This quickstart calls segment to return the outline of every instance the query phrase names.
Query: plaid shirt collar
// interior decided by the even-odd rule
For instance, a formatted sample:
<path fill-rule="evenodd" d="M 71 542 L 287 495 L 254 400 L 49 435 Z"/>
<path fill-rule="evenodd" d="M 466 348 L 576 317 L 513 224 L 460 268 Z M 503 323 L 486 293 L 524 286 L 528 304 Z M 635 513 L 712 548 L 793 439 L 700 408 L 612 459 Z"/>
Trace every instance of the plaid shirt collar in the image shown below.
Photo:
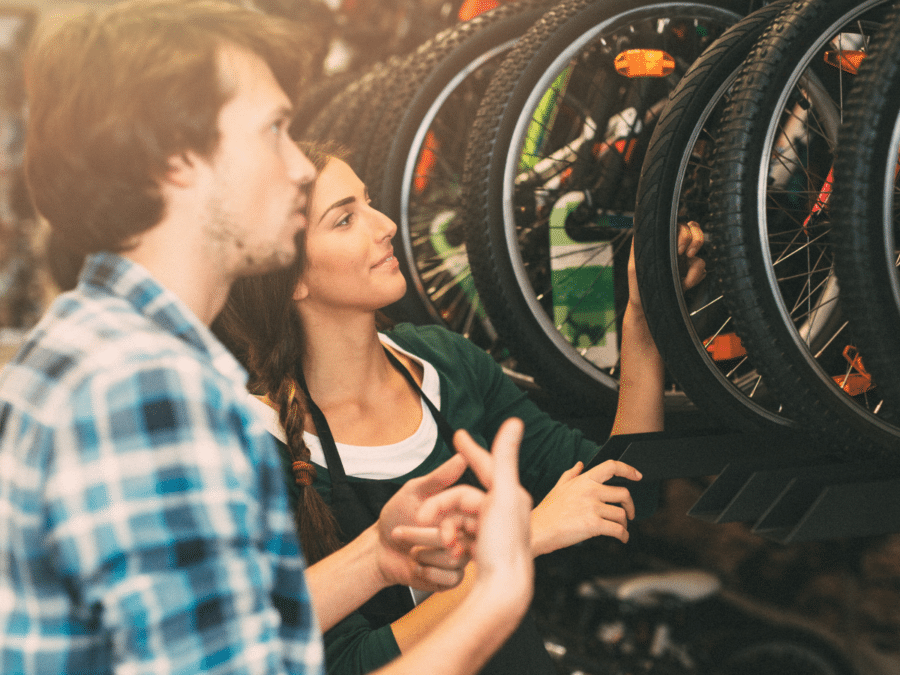
<path fill-rule="evenodd" d="M 162 286 L 145 267 L 120 255 L 108 251 L 89 255 L 80 274 L 79 287 L 84 293 L 120 297 L 130 304 L 138 313 L 146 317 L 167 332 L 177 336 L 202 354 L 225 377 L 244 387 L 248 378 L 247 372 L 232 355 L 176 294 Z"/>

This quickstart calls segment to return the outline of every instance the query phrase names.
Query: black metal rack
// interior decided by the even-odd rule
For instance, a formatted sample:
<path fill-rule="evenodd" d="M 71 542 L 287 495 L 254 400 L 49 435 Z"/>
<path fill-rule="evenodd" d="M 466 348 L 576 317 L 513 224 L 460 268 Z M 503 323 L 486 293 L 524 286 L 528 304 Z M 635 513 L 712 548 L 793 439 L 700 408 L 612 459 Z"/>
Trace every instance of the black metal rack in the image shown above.
<path fill-rule="evenodd" d="M 695 430 L 614 436 L 605 443 L 604 455 L 617 457 L 641 471 L 645 480 L 715 476 L 713 481 L 690 510 L 688 515 L 714 523 L 739 522 L 752 523 L 752 532 L 780 543 L 866 536 L 900 532 L 900 468 L 871 462 L 843 462 L 824 456 L 808 436 L 780 430 L 750 434 L 725 431 L 696 431 Z"/>

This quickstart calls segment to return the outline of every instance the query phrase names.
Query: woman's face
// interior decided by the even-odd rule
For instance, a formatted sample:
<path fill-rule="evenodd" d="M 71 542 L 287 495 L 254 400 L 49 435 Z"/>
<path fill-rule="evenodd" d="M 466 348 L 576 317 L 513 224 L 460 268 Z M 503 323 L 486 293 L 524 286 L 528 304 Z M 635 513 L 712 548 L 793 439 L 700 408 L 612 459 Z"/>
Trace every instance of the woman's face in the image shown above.
<path fill-rule="evenodd" d="M 388 217 L 371 207 L 365 185 L 345 162 L 332 158 L 318 175 L 310 197 L 304 256 L 304 271 L 295 290 L 294 299 L 308 307 L 317 306 L 326 310 L 355 308 L 370 311 L 383 307 L 401 298 L 407 288 L 390 241 L 396 232 L 396 225 Z"/>

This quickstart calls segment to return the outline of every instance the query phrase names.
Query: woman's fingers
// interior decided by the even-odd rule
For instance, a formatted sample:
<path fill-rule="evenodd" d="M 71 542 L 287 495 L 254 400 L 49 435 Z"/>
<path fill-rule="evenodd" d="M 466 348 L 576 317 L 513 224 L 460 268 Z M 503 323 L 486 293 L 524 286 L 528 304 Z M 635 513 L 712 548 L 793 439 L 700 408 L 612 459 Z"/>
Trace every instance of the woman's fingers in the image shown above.
<path fill-rule="evenodd" d="M 419 508 L 416 517 L 418 524 L 425 526 L 440 526 L 441 520 L 458 516 L 465 518 L 477 517 L 481 509 L 486 494 L 477 488 L 467 485 L 456 485 L 426 499 Z M 461 526 L 465 527 L 465 520 Z"/>
<path fill-rule="evenodd" d="M 698 223 L 691 221 L 686 224 L 679 226 L 677 247 L 680 259 L 679 267 L 682 277 L 682 285 L 685 290 L 695 287 L 706 275 L 706 268 L 705 261 L 697 256 L 705 241 L 704 233 Z"/>
<path fill-rule="evenodd" d="M 589 470 L 585 475 L 590 477 L 598 483 L 605 483 L 613 477 L 620 477 L 635 481 L 641 480 L 643 476 L 638 470 L 630 465 L 620 461 L 611 459 L 605 461 Z"/>

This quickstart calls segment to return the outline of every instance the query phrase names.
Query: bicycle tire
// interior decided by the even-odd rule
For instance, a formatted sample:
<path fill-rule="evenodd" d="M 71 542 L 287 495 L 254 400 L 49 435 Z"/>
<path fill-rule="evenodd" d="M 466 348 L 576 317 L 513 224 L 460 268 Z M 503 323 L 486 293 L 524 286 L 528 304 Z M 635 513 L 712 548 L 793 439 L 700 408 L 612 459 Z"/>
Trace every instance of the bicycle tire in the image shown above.
<path fill-rule="evenodd" d="M 321 142 L 326 141 L 333 141 L 345 146 L 350 153 L 354 170 L 361 171 L 361 163 L 353 155 L 354 148 L 351 147 L 351 136 L 358 127 L 363 116 L 374 107 L 378 106 L 390 81 L 390 71 L 386 62 L 378 62 L 365 72 L 354 79 L 338 94 L 315 115 L 302 135 L 305 140 Z"/>
<path fill-rule="evenodd" d="M 436 323 L 460 333 L 499 357 L 502 352 L 492 327 L 480 306 L 473 284 L 458 218 L 452 218 L 448 227 L 439 234 L 429 232 L 437 217 L 459 212 L 458 193 L 465 153 L 465 140 L 490 76 L 517 40 L 556 0 L 525 0 L 501 5 L 436 38 L 434 46 L 425 45 L 426 54 L 441 48 L 441 57 L 422 68 L 409 81 L 409 95 L 395 98 L 401 103 L 385 114 L 377 138 L 390 140 L 370 154 L 370 176 L 378 166 L 383 180 L 376 200 L 380 209 L 398 224 L 396 254 L 409 281 L 409 292 L 417 299 L 408 303 L 407 317 L 415 323 Z M 430 152 L 435 159 L 432 172 L 415 174 L 425 152 Z M 426 147 L 426 138 L 433 139 Z"/>
<path fill-rule="evenodd" d="M 744 347 L 783 406 L 784 412 L 804 427 L 822 449 L 848 460 L 888 458 L 887 446 L 897 445 L 900 430 L 876 414 L 879 407 L 865 388 L 854 398 L 843 391 L 852 373 L 842 358 L 853 364 L 853 327 L 840 318 L 837 287 L 827 240 L 827 207 L 817 208 L 828 183 L 838 122 L 828 122 L 842 107 L 843 71 L 829 72 L 822 51 L 833 39 L 870 34 L 882 21 L 886 0 L 802 0 L 793 2 L 770 26 L 744 64 L 729 97 L 714 158 L 711 195 L 712 255 L 716 277 Z M 781 138 L 790 138 L 783 151 L 772 155 Z"/>
<path fill-rule="evenodd" d="M 835 266 L 848 312 L 858 325 L 857 336 L 860 350 L 877 386 L 884 391 L 885 417 L 893 423 L 900 421 L 900 366 L 896 357 L 900 352 L 900 283 L 898 279 L 897 254 L 900 243 L 897 231 L 899 198 L 897 193 L 896 168 L 900 142 L 900 101 L 896 94 L 900 81 L 900 9 L 898 5 L 887 19 L 884 30 L 875 37 L 869 56 L 860 64 L 858 76 L 850 95 L 843 125 L 840 130 L 837 159 L 835 165 L 834 220 L 849 226 L 832 229 L 836 249 Z"/>
<path fill-rule="evenodd" d="M 800 634 L 796 636 L 779 635 L 758 639 L 749 644 L 742 645 L 726 656 L 714 667 L 712 675 L 785 675 L 855 675 L 855 670 L 837 650 L 808 635 Z"/>
<path fill-rule="evenodd" d="M 796 426 L 792 420 L 778 414 L 779 406 L 767 393 L 755 368 L 728 331 L 729 315 L 724 311 L 709 269 L 706 279 L 686 293 L 681 287 L 677 243 L 678 225 L 692 219 L 707 229 L 709 188 L 708 161 L 715 145 L 715 128 L 727 92 L 757 40 L 790 0 L 780 0 L 757 10 L 730 28 L 693 63 L 673 91 L 655 127 L 642 168 L 635 210 L 635 258 L 639 289 L 649 328 L 670 373 L 695 405 L 717 419 L 722 426 L 751 431 L 770 426 Z"/>
<path fill-rule="evenodd" d="M 350 126 L 344 137 L 344 143 L 350 151 L 354 167 L 359 167 L 360 175 L 364 175 L 370 153 L 377 138 L 377 131 L 382 119 L 402 85 L 407 79 L 412 67 L 409 57 L 394 55 L 378 65 L 379 74 L 372 82 L 371 86 L 366 92 L 360 92 L 362 99 L 361 111 Z"/>
<path fill-rule="evenodd" d="M 306 131 L 316 117 L 322 110 L 328 104 L 356 79 L 361 75 L 349 71 L 326 77 L 305 87 L 296 101 L 294 107 L 294 115 L 289 132 L 294 139 L 304 137 Z"/>
<path fill-rule="evenodd" d="M 393 143 L 397 124 L 401 116 L 408 110 L 412 100 L 419 94 L 423 83 L 447 58 L 451 58 L 461 44 L 469 41 L 496 22 L 503 21 L 531 7 L 538 6 L 550 7 L 553 0 L 518 0 L 514 2 L 504 3 L 492 10 L 478 15 L 467 21 L 459 23 L 445 30 L 419 47 L 407 60 L 409 67 L 402 81 L 398 82 L 377 133 L 373 136 L 371 157 L 366 165 L 365 178 L 372 194 L 380 195 L 382 191 L 382 181 L 388 153 Z"/>
<path fill-rule="evenodd" d="M 745 2 L 592 2 L 588 0 L 569 0 L 554 7 L 524 35 L 492 79 L 468 141 L 463 192 L 466 244 L 478 293 L 494 326 L 517 359 L 517 369 L 528 373 L 571 408 L 590 410 L 615 404 L 618 386 L 618 329 L 610 329 L 619 319 L 608 317 L 625 301 L 615 298 L 615 285 L 605 277 L 606 290 L 590 298 L 601 306 L 591 316 L 604 316 L 599 326 L 583 323 L 568 311 L 565 337 L 553 318 L 552 298 L 549 214 L 541 214 L 531 242 L 518 239 L 516 214 L 525 222 L 531 213 L 540 213 L 534 191 L 527 204 L 514 204 L 515 183 L 523 142 L 533 111 L 571 60 L 576 65 L 571 86 L 559 89 L 559 99 L 577 126 L 582 82 L 588 97 L 605 85 L 608 110 L 598 115 L 594 127 L 621 119 L 634 135 L 636 152 L 606 153 L 607 164 L 585 161 L 572 165 L 574 179 L 560 184 L 567 188 L 608 169 L 600 178 L 628 186 L 607 191 L 618 203 L 615 209 L 632 211 L 640 161 L 654 119 L 678 76 L 724 29 L 740 20 Z M 667 44 L 669 51 L 689 53 L 674 78 L 649 83 L 654 102 L 627 122 L 617 94 L 619 81 L 613 78 L 611 39 L 643 41 L 639 46 Z M 600 246 L 617 264 L 604 266 L 624 279 L 630 224 Z M 603 334 L 597 341 L 590 336 L 587 347 L 577 347 L 580 331 Z M 591 69 L 586 60 L 603 56 L 603 69 Z M 548 201 L 555 204 L 566 196 L 554 189 Z M 574 203 L 559 202 L 560 213 L 567 213 Z M 616 164 L 628 164 L 629 172 L 618 172 Z M 591 275 L 609 274 L 592 265 Z M 640 98 L 639 88 L 627 92 Z M 537 263 L 526 270 L 526 259 Z M 561 286 L 556 287 L 560 298 L 565 292 Z M 568 152 L 568 140 L 559 147 Z M 590 78 L 606 78 L 602 84 Z"/>

